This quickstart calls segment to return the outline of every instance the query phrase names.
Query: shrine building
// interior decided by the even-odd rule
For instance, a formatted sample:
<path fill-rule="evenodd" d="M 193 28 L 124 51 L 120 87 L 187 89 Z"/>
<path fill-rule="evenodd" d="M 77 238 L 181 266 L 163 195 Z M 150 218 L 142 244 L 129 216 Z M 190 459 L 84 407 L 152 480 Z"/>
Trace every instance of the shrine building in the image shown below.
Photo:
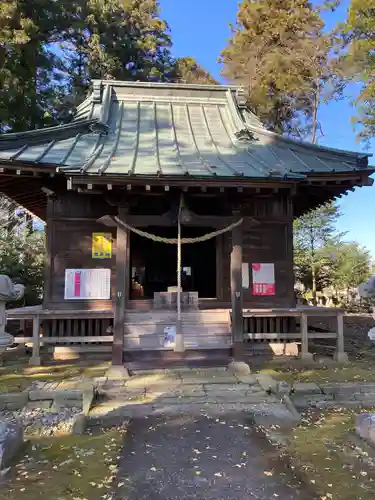
<path fill-rule="evenodd" d="M 310 358 L 308 321 L 309 316 L 329 314 L 337 318 L 337 330 L 330 335 L 337 340 L 336 358 L 344 361 L 342 311 L 326 308 L 296 307 L 293 268 L 293 219 L 358 187 L 371 185 L 374 168 L 368 165 L 368 154 L 343 151 L 295 141 L 268 131 L 248 108 L 242 90 L 232 86 L 104 81 L 93 81 L 93 91 L 78 108 L 71 123 L 37 130 L 0 135 L 0 191 L 46 223 L 46 260 L 43 302 L 41 306 L 9 310 L 8 319 L 34 322 L 32 364 L 40 363 L 40 344 L 54 356 L 111 354 L 113 366 L 148 367 L 195 363 L 226 364 L 230 359 L 249 360 L 257 343 L 276 344 L 298 343 L 301 357 Z M 181 253 L 178 252 L 178 232 L 181 238 Z"/>

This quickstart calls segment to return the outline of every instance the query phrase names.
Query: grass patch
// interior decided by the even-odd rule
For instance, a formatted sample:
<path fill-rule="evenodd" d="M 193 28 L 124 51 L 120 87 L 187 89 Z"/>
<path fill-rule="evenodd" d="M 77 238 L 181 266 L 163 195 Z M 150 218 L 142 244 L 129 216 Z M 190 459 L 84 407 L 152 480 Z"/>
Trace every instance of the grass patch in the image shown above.
<path fill-rule="evenodd" d="M 113 478 L 117 470 L 116 464 L 118 455 L 122 447 L 124 431 L 116 429 L 105 431 L 98 435 L 86 436 L 70 436 L 36 439 L 30 440 L 27 457 L 12 470 L 12 476 L 4 484 L 0 485 L 0 500 L 40 500 L 40 498 L 62 500 L 96 500 L 110 498 L 110 494 Z"/>
<path fill-rule="evenodd" d="M 326 500 L 330 499 L 347 500 L 370 500 L 374 498 L 375 472 L 373 462 L 366 457 L 366 451 L 362 455 L 355 446 L 351 444 L 348 437 L 354 426 L 354 413 L 349 410 L 346 411 L 333 411 L 311 414 L 302 420 L 302 424 L 296 429 L 288 447 L 288 453 L 295 465 L 302 475 L 304 480 L 315 488 L 318 498 Z"/>
<path fill-rule="evenodd" d="M 333 383 L 348 382 L 375 382 L 375 372 L 373 368 L 373 362 L 369 361 L 357 361 L 342 365 L 324 365 L 315 367 L 303 367 L 290 365 L 274 365 L 260 369 L 259 373 L 267 374 L 278 380 L 283 380 L 290 383 L 297 382 Z"/>
<path fill-rule="evenodd" d="M 108 369 L 109 363 L 97 363 L 89 365 L 85 364 L 66 364 L 56 365 L 58 364 L 45 365 L 38 367 L 33 367 L 26 364 L 21 364 L 10 364 L 0 367 L 0 393 L 9 392 L 19 392 L 28 389 L 34 381 L 47 382 L 60 382 L 79 377 L 91 378 L 103 376 Z"/>

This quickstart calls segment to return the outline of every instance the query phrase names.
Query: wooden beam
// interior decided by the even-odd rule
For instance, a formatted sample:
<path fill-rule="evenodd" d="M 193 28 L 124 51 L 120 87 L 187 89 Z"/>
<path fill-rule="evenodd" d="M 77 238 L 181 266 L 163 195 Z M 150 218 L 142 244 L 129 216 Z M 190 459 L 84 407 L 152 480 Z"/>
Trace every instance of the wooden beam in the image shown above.
<path fill-rule="evenodd" d="M 223 300 L 223 263 L 224 265 L 223 257 L 224 259 L 223 250 L 223 236 L 222 234 L 216 237 L 216 298 L 219 300 Z"/>
<path fill-rule="evenodd" d="M 124 333 L 125 311 L 127 300 L 129 284 L 129 231 L 123 227 L 117 226 L 116 249 L 116 291 L 115 304 L 114 325 L 112 355 L 112 366 L 123 366 Z M 127 207 L 119 207 L 118 216 L 121 220 L 126 220 Z"/>

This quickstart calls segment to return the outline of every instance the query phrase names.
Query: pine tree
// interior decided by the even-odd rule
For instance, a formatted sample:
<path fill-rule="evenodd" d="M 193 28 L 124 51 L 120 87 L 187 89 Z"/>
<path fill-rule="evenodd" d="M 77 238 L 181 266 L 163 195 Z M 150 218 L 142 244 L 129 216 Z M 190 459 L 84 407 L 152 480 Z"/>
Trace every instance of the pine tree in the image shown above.
<path fill-rule="evenodd" d="M 340 212 L 337 206 L 332 203 L 327 203 L 295 220 L 294 225 L 294 256 L 295 274 L 298 280 L 302 282 L 312 290 L 314 306 L 317 304 L 317 296 L 318 282 L 324 281 L 323 277 L 326 265 L 330 262 L 330 256 L 323 250 L 328 245 L 338 245 L 342 236 L 337 233 L 336 228 L 336 222 L 340 216 Z"/>
<path fill-rule="evenodd" d="M 63 76 L 61 60 L 53 49 L 53 44 L 60 39 L 69 27 L 69 18 L 65 7 L 71 3 L 66 0 L 57 1 L 51 0 L 7 0 L 0 5 L 0 131 L 10 130 L 15 131 L 36 128 L 46 124 L 54 122 L 53 103 L 58 97 L 61 91 L 61 83 Z"/>
<path fill-rule="evenodd" d="M 57 123 L 71 117 L 74 106 L 80 103 L 86 94 L 93 78 L 128 80 L 159 81 L 171 80 L 174 67 L 174 62 L 170 53 L 171 41 L 167 23 L 161 19 L 157 0 L 58 0 L 7 0 L 0 4 L 0 131 L 20 131 Z"/>
<path fill-rule="evenodd" d="M 252 109 L 271 130 L 292 135 L 301 135 L 301 122 L 314 122 L 316 127 L 317 121 L 314 114 L 319 102 L 323 82 L 329 78 L 326 70 L 329 50 L 329 38 L 322 35 L 323 23 L 318 12 L 312 8 L 308 0 L 290 0 L 286 1 L 274 0 L 243 0 L 239 7 L 236 26 L 232 27 L 232 36 L 227 47 L 221 54 L 221 60 L 224 64 L 224 75 L 242 85 L 247 91 L 249 104 Z"/>
<path fill-rule="evenodd" d="M 157 0 L 81 0 L 80 22 L 76 23 L 72 30 L 71 37 L 64 43 L 64 50 L 68 66 L 68 72 L 70 80 L 71 94 L 76 95 L 78 102 L 86 92 L 92 79 L 116 79 L 120 80 L 161 81 L 168 80 L 173 68 L 173 61 L 170 53 L 171 41 L 167 23 L 160 18 Z"/>
<path fill-rule="evenodd" d="M 208 72 L 192 57 L 184 57 L 176 59 L 173 75 L 173 80 L 177 82 L 192 84 L 192 83 L 199 84 L 216 84 L 218 83 L 209 72 Z"/>
<path fill-rule="evenodd" d="M 375 24 L 375 0 L 351 0 L 351 3 L 346 24 L 342 32 L 344 42 L 348 47 L 348 54 L 346 58 L 346 66 L 348 74 L 355 77 L 362 82 L 362 90 L 356 102 L 358 109 L 358 115 L 355 120 L 360 124 L 361 128 L 359 135 L 359 139 L 367 140 L 375 136 Z"/>

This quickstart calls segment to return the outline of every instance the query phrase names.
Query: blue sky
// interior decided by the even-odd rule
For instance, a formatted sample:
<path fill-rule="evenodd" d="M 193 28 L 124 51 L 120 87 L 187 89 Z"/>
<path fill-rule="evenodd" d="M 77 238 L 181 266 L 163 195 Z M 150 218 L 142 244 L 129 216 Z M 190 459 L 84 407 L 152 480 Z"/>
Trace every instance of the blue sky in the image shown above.
<path fill-rule="evenodd" d="M 192 56 L 215 77 L 221 81 L 225 81 L 220 77 L 221 68 L 217 61 L 219 54 L 225 46 L 230 35 L 229 23 L 235 23 L 238 0 L 190 0 L 186 2 L 179 0 L 160 0 L 163 18 L 167 20 L 172 32 L 174 56 Z M 348 233 L 345 239 L 354 240 L 367 247 L 375 259 L 375 231 L 371 229 L 375 212 L 375 184 L 374 186 L 357 189 L 349 194 L 339 203 L 343 214 L 339 222 L 339 230 Z M 323 126 L 324 136 L 318 142 L 322 145 L 355 151 L 361 151 L 365 148 L 356 141 L 356 133 L 351 123 L 351 118 L 355 113 L 351 101 L 358 90 L 358 86 L 354 84 L 347 89 L 347 99 L 339 102 L 332 102 L 321 107 L 319 118 Z M 332 27 L 338 22 L 344 20 L 349 1 L 345 0 L 337 11 L 326 15 L 325 20 L 328 27 Z M 375 151 L 375 142 L 374 140 L 369 152 Z M 375 158 L 371 158 L 369 162 L 375 165 Z"/>

